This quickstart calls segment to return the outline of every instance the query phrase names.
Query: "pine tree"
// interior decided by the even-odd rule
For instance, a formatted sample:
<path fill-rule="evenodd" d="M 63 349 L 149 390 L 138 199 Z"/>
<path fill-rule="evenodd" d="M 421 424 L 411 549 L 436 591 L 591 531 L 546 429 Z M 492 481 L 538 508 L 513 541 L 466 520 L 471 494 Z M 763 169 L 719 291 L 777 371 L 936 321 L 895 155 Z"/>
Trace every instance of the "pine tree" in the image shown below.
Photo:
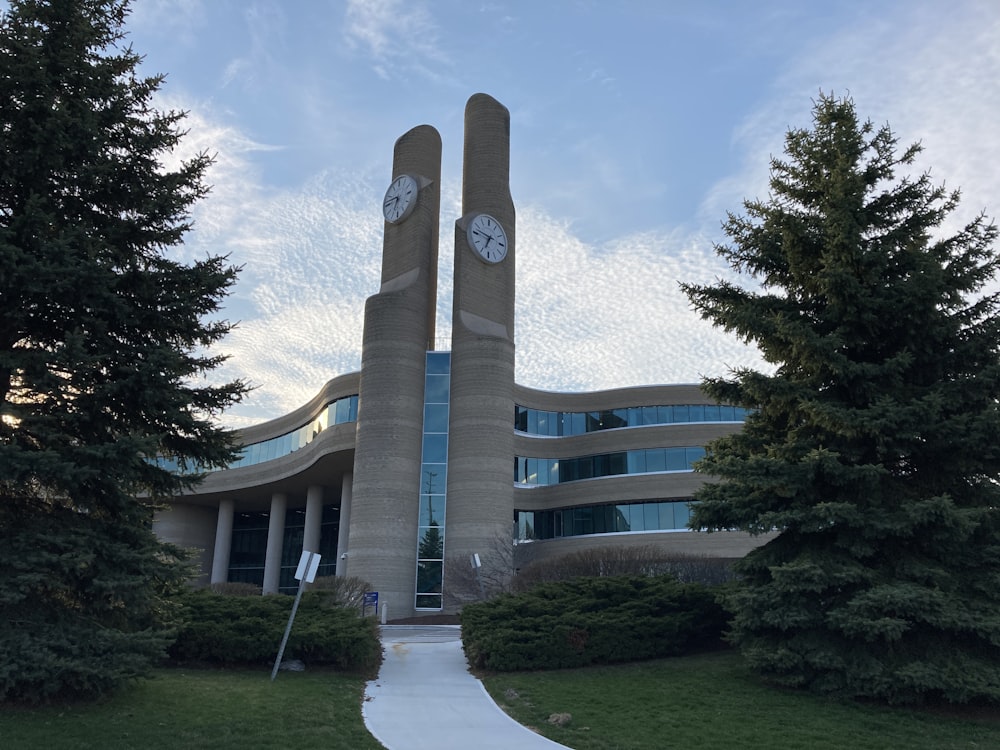
<path fill-rule="evenodd" d="M 203 377 L 222 361 L 206 351 L 232 328 L 216 314 L 238 271 L 219 256 L 185 264 L 170 257 L 190 227 L 190 207 L 207 192 L 202 178 L 212 159 L 203 153 L 171 171 L 162 162 L 181 140 L 183 113 L 155 109 L 151 100 L 164 78 L 138 76 L 139 57 L 123 42 L 128 0 L 12 0 L 0 19 L 0 375 L 0 654 L 0 700 L 39 701 L 104 692 L 141 673 L 169 642 L 170 611 L 165 595 L 188 575 L 183 551 L 158 542 L 150 528 L 155 503 L 198 480 L 194 468 L 220 465 L 233 458 L 232 435 L 216 426 L 215 417 L 247 391 L 243 382 L 211 386 Z M 152 459 L 167 455 L 193 473 L 171 474 Z"/>
<path fill-rule="evenodd" d="M 699 469 L 720 479 L 698 492 L 691 526 L 708 530 L 736 529 L 777 535 L 738 563 L 743 582 L 732 598 L 732 636 L 756 671 L 777 682 L 823 692 L 897 702 L 999 700 L 1000 684 L 1000 345 L 994 225 L 982 215 L 948 237 L 941 226 L 957 206 L 959 195 L 932 184 L 928 175 L 896 177 L 921 150 L 917 144 L 899 153 L 891 129 L 859 122 L 852 100 L 823 96 L 815 103 L 813 129 L 788 132 L 784 159 L 772 159 L 769 200 L 744 202 L 745 216 L 729 215 L 723 226 L 731 242 L 716 251 L 755 284 L 685 285 L 685 290 L 701 315 L 758 347 L 774 374 L 743 369 L 704 384 L 711 396 L 752 410 L 742 432 L 712 443 Z"/>

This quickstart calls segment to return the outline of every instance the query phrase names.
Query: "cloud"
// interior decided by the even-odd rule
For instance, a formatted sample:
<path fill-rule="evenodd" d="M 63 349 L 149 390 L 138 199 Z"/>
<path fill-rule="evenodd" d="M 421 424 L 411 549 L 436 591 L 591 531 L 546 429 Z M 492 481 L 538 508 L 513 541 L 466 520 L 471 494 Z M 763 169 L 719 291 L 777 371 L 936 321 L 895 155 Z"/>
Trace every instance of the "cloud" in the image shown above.
<path fill-rule="evenodd" d="M 517 380 L 523 384 L 549 390 L 574 391 L 671 382 L 698 382 L 705 375 L 724 375 L 730 367 L 762 364 L 756 351 L 700 320 L 678 286 L 679 282 L 710 283 L 726 272 L 705 238 L 680 231 L 660 234 L 651 232 L 623 237 L 601 247 L 589 246 L 571 233 L 567 224 L 554 221 L 536 206 L 519 209 L 518 234 Z"/>
<path fill-rule="evenodd" d="M 348 0 L 345 22 L 344 36 L 349 48 L 367 54 L 372 60 L 373 67 L 379 76 L 387 80 L 394 77 L 407 77 L 412 70 L 426 77 L 436 79 L 433 68 L 449 62 L 443 50 L 445 46 L 441 41 L 441 33 L 426 5 L 420 2 L 403 0 Z"/>

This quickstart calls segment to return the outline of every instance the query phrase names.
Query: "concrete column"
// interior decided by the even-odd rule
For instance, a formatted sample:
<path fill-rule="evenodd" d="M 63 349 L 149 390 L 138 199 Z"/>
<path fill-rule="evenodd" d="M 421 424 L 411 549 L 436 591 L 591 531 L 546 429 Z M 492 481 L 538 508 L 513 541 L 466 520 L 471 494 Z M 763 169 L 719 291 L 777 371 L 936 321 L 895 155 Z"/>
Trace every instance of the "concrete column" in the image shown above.
<path fill-rule="evenodd" d="M 336 576 L 346 576 L 351 507 L 353 492 L 353 474 L 349 473 L 344 475 L 342 483 L 339 518 L 339 525 L 337 549 Z"/>
<path fill-rule="evenodd" d="M 220 501 L 218 512 L 210 581 L 213 584 L 227 582 L 232 538 L 234 511 L 235 504 L 233 498 L 225 498 Z"/>
<path fill-rule="evenodd" d="M 312 485 L 307 489 L 306 509 L 304 523 L 303 549 L 312 552 L 318 552 L 320 547 L 323 503 L 323 486 Z"/>
<path fill-rule="evenodd" d="M 282 550 L 287 502 L 287 496 L 282 493 L 276 493 L 272 495 L 269 520 L 263 583 L 263 594 L 277 594 L 279 585 Z"/>

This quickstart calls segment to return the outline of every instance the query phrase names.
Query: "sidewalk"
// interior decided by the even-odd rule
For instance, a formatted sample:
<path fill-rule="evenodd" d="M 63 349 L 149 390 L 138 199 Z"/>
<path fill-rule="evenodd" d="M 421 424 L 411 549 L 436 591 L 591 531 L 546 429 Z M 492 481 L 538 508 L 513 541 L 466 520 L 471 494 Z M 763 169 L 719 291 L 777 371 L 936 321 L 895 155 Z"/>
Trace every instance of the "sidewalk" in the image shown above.
<path fill-rule="evenodd" d="M 459 626 L 390 626 L 382 626 L 382 641 L 386 656 L 377 679 L 367 684 L 363 706 L 364 721 L 369 731 L 389 750 L 555 750 L 565 747 L 531 731 L 511 719 L 493 702 L 480 682 L 469 673 L 461 644 Z"/>

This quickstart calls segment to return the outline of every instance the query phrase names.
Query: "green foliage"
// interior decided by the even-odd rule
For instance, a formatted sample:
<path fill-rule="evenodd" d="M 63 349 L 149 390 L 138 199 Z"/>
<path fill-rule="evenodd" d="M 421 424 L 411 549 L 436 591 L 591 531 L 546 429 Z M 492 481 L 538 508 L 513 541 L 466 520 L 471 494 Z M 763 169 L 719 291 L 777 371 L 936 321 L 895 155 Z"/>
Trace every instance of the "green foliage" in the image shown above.
<path fill-rule="evenodd" d="M 145 523 L 112 523 L 102 517 L 55 506 L 46 514 L 24 514 L 0 503 L 0 608 L 5 616 L 0 621 L 0 702 L 38 703 L 103 694 L 126 679 L 143 674 L 150 664 L 162 657 L 173 636 L 170 628 L 177 610 L 166 596 L 181 587 L 187 570 L 180 550 L 159 543 Z"/>
<path fill-rule="evenodd" d="M 277 595 L 252 597 L 223 595 L 196 589 L 179 596 L 184 622 L 169 653 L 174 661 L 227 665 L 240 665 L 273 663 L 293 605 L 293 597 Z M 345 670 L 374 673 L 381 662 L 381 648 L 377 623 L 373 618 L 361 618 L 351 609 L 327 604 L 328 596 L 322 592 L 305 592 L 302 597 L 283 657 L 300 659 L 310 665 L 326 665 Z"/>
<path fill-rule="evenodd" d="M 230 330 L 228 321 L 211 320 L 237 273 L 222 257 L 211 257 L 186 265 L 170 256 L 190 226 L 189 210 L 207 190 L 202 179 L 211 159 L 203 154 L 172 168 L 164 165 L 182 137 L 182 112 L 158 112 L 150 103 L 163 77 L 138 78 L 139 56 L 122 43 L 127 0 L 10 0 L 0 18 L 0 310 L 0 528 L 5 543 L 0 555 L 1 649 L 14 657 L 4 660 L 0 700 L 32 700 L 103 692 L 142 672 L 170 635 L 164 592 L 184 572 L 178 551 L 158 543 L 149 530 L 154 503 L 198 479 L 171 473 L 148 459 L 164 454 L 187 466 L 220 464 L 234 456 L 229 434 L 216 426 L 215 416 L 245 393 L 243 382 L 207 386 L 204 376 L 222 361 L 206 350 Z"/>
<path fill-rule="evenodd" d="M 727 617 L 711 591 L 698 584 L 681 584 L 671 576 L 624 576 L 618 577 L 582 578 L 556 583 L 541 584 L 522 594 L 504 594 L 490 601 L 466 605 L 461 614 L 463 646 L 472 667 L 500 671 L 575 667 L 672 656 L 718 644 Z"/>
<path fill-rule="evenodd" d="M 823 97 L 815 105 L 813 130 L 791 130 L 786 139 L 786 160 L 772 160 L 770 200 L 745 202 L 746 217 L 730 215 L 723 226 L 733 243 L 717 250 L 730 264 L 762 285 L 750 290 L 729 282 L 684 288 L 704 317 L 756 344 L 775 369 L 772 375 L 746 370 L 704 383 L 711 396 L 752 410 L 742 432 L 713 442 L 698 469 L 722 479 L 698 491 L 691 526 L 709 530 L 779 531 L 777 538 L 750 553 L 736 568 L 743 581 L 729 603 L 735 613 L 732 636 L 755 669 L 778 682 L 828 693 L 906 702 L 942 697 L 950 701 L 1000 700 L 1000 322 L 997 293 L 988 290 L 1000 262 L 992 247 L 998 232 L 982 215 L 949 237 L 941 229 L 959 197 L 931 184 L 928 176 L 896 178 L 896 170 L 911 163 L 919 148 L 915 146 L 898 155 L 891 130 L 858 122 L 852 101 Z"/>

